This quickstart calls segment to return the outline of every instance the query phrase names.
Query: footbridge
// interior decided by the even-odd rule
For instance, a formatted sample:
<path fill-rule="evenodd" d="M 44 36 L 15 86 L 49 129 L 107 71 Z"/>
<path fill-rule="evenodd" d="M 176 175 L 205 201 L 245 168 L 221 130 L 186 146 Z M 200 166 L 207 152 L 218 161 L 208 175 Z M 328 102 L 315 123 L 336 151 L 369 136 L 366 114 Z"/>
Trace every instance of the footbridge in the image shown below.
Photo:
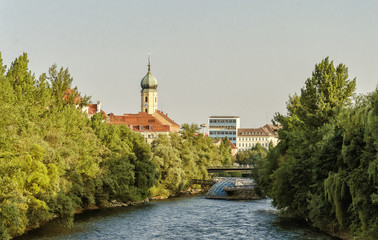
<path fill-rule="evenodd" d="M 208 173 L 212 173 L 227 172 L 240 172 L 245 174 L 249 174 L 252 173 L 253 165 L 240 165 L 238 166 L 211 166 L 207 168 Z"/>

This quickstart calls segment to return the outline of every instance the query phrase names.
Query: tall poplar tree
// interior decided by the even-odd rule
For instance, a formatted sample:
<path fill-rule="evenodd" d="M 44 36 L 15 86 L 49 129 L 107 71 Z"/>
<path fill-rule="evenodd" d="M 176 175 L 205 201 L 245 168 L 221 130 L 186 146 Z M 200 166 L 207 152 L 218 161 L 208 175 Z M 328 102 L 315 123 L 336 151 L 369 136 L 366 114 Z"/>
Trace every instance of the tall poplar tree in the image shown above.
<path fill-rule="evenodd" d="M 306 79 L 305 87 L 301 89 L 301 95 L 295 95 L 290 97 L 287 105 L 288 115 L 276 114 L 275 121 L 281 124 L 282 128 L 279 132 L 280 141 L 277 147 L 280 153 L 280 163 L 278 168 L 272 176 L 273 182 L 270 190 L 270 194 L 274 200 L 274 204 L 281 209 L 286 208 L 290 210 L 295 215 L 303 217 L 307 217 L 308 213 L 307 203 L 309 199 L 309 190 L 313 185 L 312 169 L 315 163 L 315 157 L 320 148 L 319 142 L 322 140 L 324 132 L 327 128 L 327 124 L 332 123 L 342 107 L 348 103 L 355 89 L 356 80 L 349 80 L 348 69 L 345 65 L 341 64 L 335 67 L 332 60 L 330 62 L 328 57 L 320 63 L 316 65 L 311 78 Z"/>

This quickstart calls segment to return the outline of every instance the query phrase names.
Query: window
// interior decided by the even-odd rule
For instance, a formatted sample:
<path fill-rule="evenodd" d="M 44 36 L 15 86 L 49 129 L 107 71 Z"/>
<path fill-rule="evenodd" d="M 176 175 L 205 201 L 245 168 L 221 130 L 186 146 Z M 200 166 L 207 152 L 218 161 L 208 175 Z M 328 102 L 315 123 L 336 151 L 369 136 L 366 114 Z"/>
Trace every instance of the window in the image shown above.
<path fill-rule="evenodd" d="M 139 130 L 142 131 L 143 130 L 143 126 L 139 126 Z"/>
<path fill-rule="evenodd" d="M 145 109 L 146 114 L 147 113 L 147 109 Z"/>
<path fill-rule="evenodd" d="M 149 130 L 152 131 L 152 125 L 149 125 Z"/>
<path fill-rule="evenodd" d="M 145 102 L 148 102 L 148 97 L 146 95 L 145 99 Z"/>

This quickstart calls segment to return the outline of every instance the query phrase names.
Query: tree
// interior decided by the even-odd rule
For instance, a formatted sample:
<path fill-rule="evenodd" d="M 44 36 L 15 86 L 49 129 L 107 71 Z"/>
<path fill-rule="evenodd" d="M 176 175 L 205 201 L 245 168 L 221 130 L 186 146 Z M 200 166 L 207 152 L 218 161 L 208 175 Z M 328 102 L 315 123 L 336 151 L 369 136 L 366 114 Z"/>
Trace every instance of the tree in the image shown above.
<path fill-rule="evenodd" d="M 181 135 L 182 135 L 184 139 L 186 139 L 190 141 L 194 139 L 197 134 L 199 133 L 200 127 L 196 124 L 193 123 L 189 125 L 190 124 L 184 123 L 181 127 Z"/>
<path fill-rule="evenodd" d="M 342 139 L 342 127 L 337 127 L 338 116 L 351 101 L 356 83 L 355 79 L 349 80 L 348 70 L 342 63 L 336 67 L 328 57 L 321 62 L 317 64 L 311 78 L 307 79 L 300 95 L 292 95 L 287 103 L 287 115 L 276 114 L 274 121 L 282 125 L 279 135 L 280 143 L 268 153 L 266 162 L 260 164 L 258 171 L 258 181 L 265 189 L 269 196 L 273 198 L 273 204 L 279 208 L 296 216 L 312 220 L 315 226 L 323 229 L 337 222 L 342 226 L 348 224 L 345 217 L 347 208 L 345 204 L 349 197 L 345 187 L 346 181 L 342 172 L 333 174 L 332 170 L 336 172 L 343 164 L 340 158 Z M 324 200 L 328 195 L 329 202 Z M 331 215 L 334 208 L 335 215 Z"/>

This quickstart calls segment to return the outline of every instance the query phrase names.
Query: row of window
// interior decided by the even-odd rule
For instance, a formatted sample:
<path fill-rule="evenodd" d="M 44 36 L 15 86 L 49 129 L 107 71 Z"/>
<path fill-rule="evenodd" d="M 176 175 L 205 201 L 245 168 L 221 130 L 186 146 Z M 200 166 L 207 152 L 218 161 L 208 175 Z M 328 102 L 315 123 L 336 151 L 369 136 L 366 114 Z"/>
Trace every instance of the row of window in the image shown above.
<path fill-rule="evenodd" d="M 261 132 L 245 132 L 241 133 L 241 135 L 262 135 L 265 133 Z"/>
<path fill-rule="evenodd" d="M 210 119 L 209 122 L 212 123 L 236 123 L 236 119 Z"/>
<path fill-rule="evenodd" d="M 137 127 L 140 131 L 144 130 L 148 130 L 147 129 L 150 131 L 152 131 L 153 127 L 152 125 L 147 126 L 143 127 L 144 126 L 140 125 Z M 132 131 L 134 126 L 133 125 L 129 125 L 129 127 Z"/>
<path fill-rule="evenodd" d="M 237 140 L 242 141 L 267 141 L 267 138 L 240 138 Z"/>
<path fill-rule="evenodd" d="M 212 128 L 216 128 L 231 129 L 236 129 L 236 126 L 230 126 L 216 125 L 211 125 L 209 126 L 210 130 Z"/>
<path fill-rule="evenodd" d="M 209 131 L 209 134 L 212 135 L 236 135 L 236 131 Z"/>
<path fill-rule="evenodd" d="M 256 146 L 258 144 L 256 143 L 239 143 L 238 146 L 239 148 L 243 148 L 247 147 L 251 148 Z M 265 147 L 269 147 L 269 143 L 259 143 L 261 146 Z"/>

